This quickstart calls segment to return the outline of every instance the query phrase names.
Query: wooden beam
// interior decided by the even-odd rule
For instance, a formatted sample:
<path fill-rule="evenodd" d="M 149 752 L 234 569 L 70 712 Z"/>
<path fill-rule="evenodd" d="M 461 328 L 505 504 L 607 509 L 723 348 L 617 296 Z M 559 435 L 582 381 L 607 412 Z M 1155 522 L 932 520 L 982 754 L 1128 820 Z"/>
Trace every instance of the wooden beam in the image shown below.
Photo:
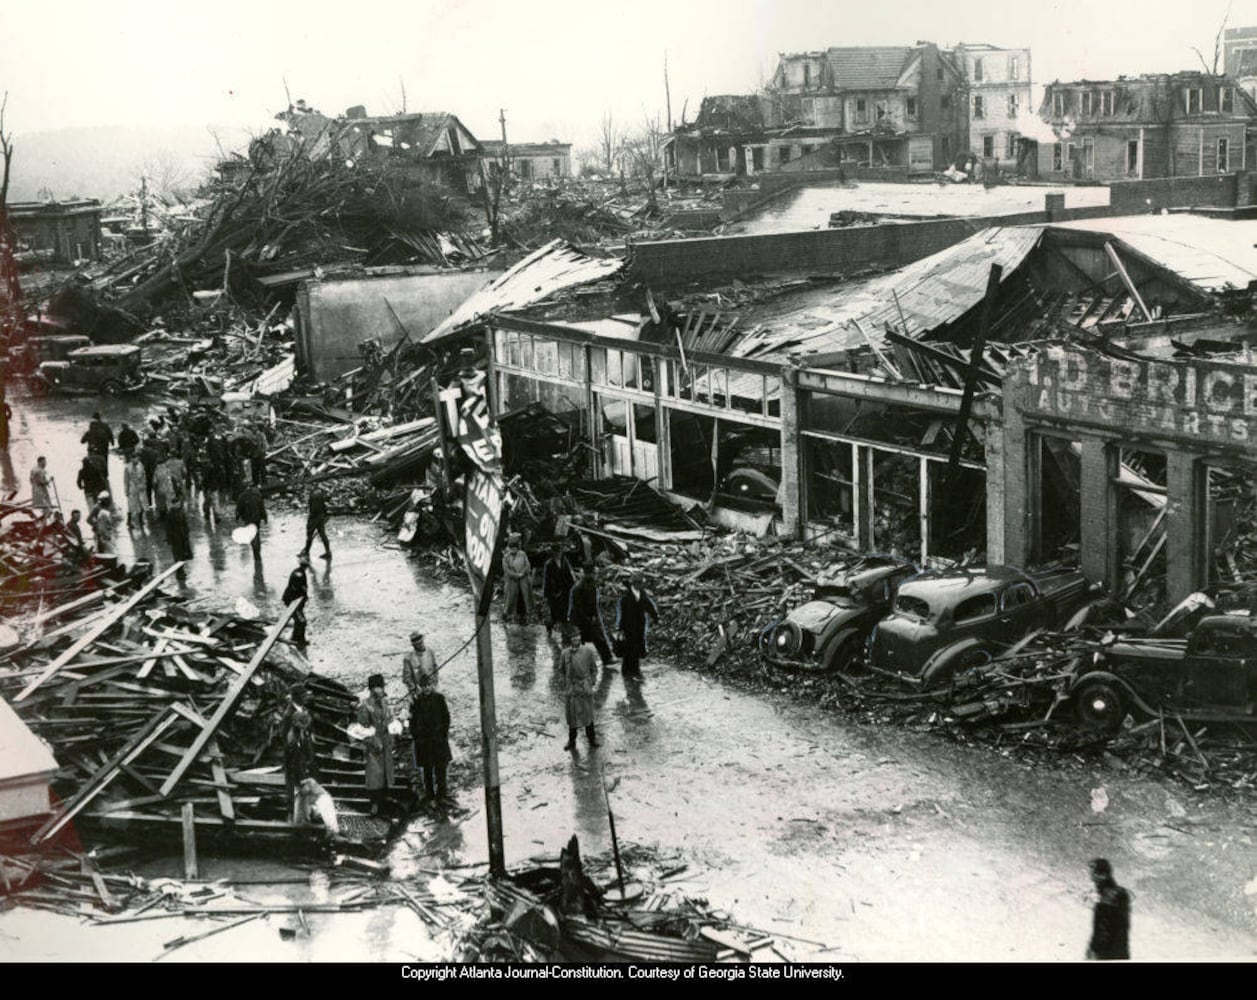
<path fill-rule="evenodd" d="M 199 877 L 197 864 L 196 849 L 194 804 L 190 802 L 185 802 L 181 808 L 185 879 L 190 880 L 195 880 Z"/>
<path fill-rule="evenodd" d="M 1152 321 L 1153 317 L 1136 286 L 1132 280 L 1111 242 L 1106 241 L 1104 245 L 1105 250 L 1113 263 L 1124 285 L 1147 321 Z"/>
<path fill-rule="evenodd" d="M 992 320 L 1003 268 L 998 264 L 992 264 L 990 270 L 977 333 L 973 344 L 969 365 L 966 372 L 963 394 L 955 428 L 945 482 L 951 484 L 959 467 L 965 439 L 969 432 L 968 423 L 975 391 L 981 367 L 987 334 Z"/>
<path fill-rule="evenodd" d="M 220 811 L 225 820 L 234 821 L 235 817 L 234 805 L 228 787 L 228 780 L 223 763 L 223 759 L 216 739 L 211 739 L 208 744 L 208 748 L 211 758 L 211 770 L 214 778 Z"/>
<path fill-rule="evenodd" d="M 161 794 L 168 796 L 204 749 L 226 717 L 234 710 L 237 701 L 254 674 L 301 604 L 300 598 L 288 605 L 275 624 L 268 632 L 242 673 L 235 678 L 214 714 L 197 735 L 184 755 L 161 787 Z"/>
<path fill-rule="evenodd" d="M 184 566 L 185 562 L 178 562 L 156 577 L 125 602 L 117 607 L 51 662 L 40 675 L 33 680 L 12 701 L 19 703 L 58 672 L 62 667 L 81 652 L 127 613 L 139 604 L 163 582 Z"/>

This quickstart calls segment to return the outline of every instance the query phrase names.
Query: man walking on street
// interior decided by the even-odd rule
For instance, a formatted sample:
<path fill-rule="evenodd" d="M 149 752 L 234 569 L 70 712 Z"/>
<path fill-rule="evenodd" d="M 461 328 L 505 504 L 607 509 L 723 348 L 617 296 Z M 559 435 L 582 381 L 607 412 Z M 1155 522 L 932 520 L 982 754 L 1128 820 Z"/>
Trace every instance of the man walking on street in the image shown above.
<path fill-rule="evenodd" d="M 92 510 L 87 519 L 95 534 L 95 551 L 98 556 L 115 554 L 116 518 L 110 494 L 105 490 L 99 494 L 97 504 Z"/>
<path fill-rule="evenodd" d="M 113 446 L 115 442 L 112 430 L 107 423 L 102 420 L 99 412 L 94 412 L 88 429 L 81 438 L 81 442 L 87 445 L 88 453 L 101 456 L 103 460 L 102 465 L 107 469 L 107 459 L 109 448 Z"/>
<path fill-rule="evenodd" d="M 303 553 L 298 556 L 298 565 L 291 573 L 282 596 L 282 602 L 286 606 L 295 601 L 301 602 L 292 618 L 293 627 L 292 638 L 293 644 L 303 649 L 307 646 L 305 605 L 308 595 L 308 583 L 306 572 L 310 564 L 307 556 Z"/>
<path fill-rule="evenodd" d="M 596 568 L 591 564 L 587 564 L 578 573 L 577 581 L 571 592 L 568 613 L 569 622 L 579 630 L 582 641 L 594 645 L 605 667 L 614 661 L 601 616 L 596 580 Z"/>
<path fill-rule="evenodd" d="M 117 447 L 128 462 L 134 454 L 140 443 L 139 435 L 132 429 L 128 423 L 123 423 L 117 438 Z"/>
<path fill-rule="evenodd" d="M 566 645 L 560 654 L 560 671 L 566 687 L 565 714 L 569 730 L 569 739 L 563 750 L 573 752 L 578 729 L 584 727 L 591 750 L 599 746 L 594 727 L 594 693 L 598 669 L 594 645 L 582 642 L 580 631 L 575 626 L 567 625 L 565 629 Z"/>
<path fill-rule="evenodd" d="M 331 552 L 326 530 L 326 525 L 328 514 L 327 508 L 328 496 L 320 487 L 316 486 L 309 495 L 305 545 L 302 551 L 308 557 L 314 536 L 318 535 L 322 543 L 324 551 L 322 558 L 331 560 Z"/>
<path fill-rule="evenodd" d="M 160 450 L 158 440 L 154 434 L 149 434 L 139 452 L 140 459 L 145 475 L 145 494 L 148 507 L 152 507 L 154 503 L 154 482 L 157 468 L 161 462 Z"/>
<path fill-rule="evenodd" d="M 1130 959 L 1129 946 L 1130 893 L 1115 882 L 1110 864 L 1106 859 L 1098 858 L 1090 862 L 1091 876 L 1098 894 L 1093 913 L 1093 930 L 1086 957 L 1090 960 L 1126 960 Z"/>
<path fill-rule="evenodd" d="M 190 531 L 183 499 L 175 499 L 168 509 L 166 516 L 166 536 L 174 560 L 180 562 L 191 560 L 193 555 L 190 537 Z"/>
<path fill-rule="evenodd" d="M 36 464 L 30 474 L 30 478 L 32 498 L 32 507 L 41 514 L 46 514 L 54 507 L 49 490 L 51 479 L 47 471 L 47 461 L 45 456 L 38 456 Z"/>
<path fill-rule="evenodd" d="M 513 532 L 508 538 L 508 548 L 503 557 L 503 570 L 505 585 L 504 620 L 508 622 L 514 620 L 525 625 L 532 617 L 532 569 L 528 555 L 520 547 L 520 536 Z"/>
<path fill-rule="evenodd" d="M 107 475 L 103 469 L 100 456 L 90 451 L 83 459 L 76 480 L 76 484 L 84 493 L 87 507 L 90 510 L 102 491 L 107 490 L 108 484 Z"/>
<path fill-rule="evenodd" d="M 237 498 L 237 517 L 244 524 L 254 526 L 255 530 L 251 543 L 255 560 L 261 560 L 261 524 L 268 520 L 267 513 L 264 506 L 260 492 L 255 485 L 249 484 L 242 489 Z"/>
<path fill-rule="evenodd" d="M 650 625 L 658 620 L 659 614 L 657 605 L 653 598 L 644 588 L 644 575 L 639 571 L 634 571 L 617 604 L 616 629 L 621 633 L 623 642 L 623 656 L 622 675 L 627 679 L 642 680 L 640 662 L 647 652 L 646 638 Z"/>
<path fill-rule="evenodd" d="M 547 623 L 547 634 L 567 623 L 567 614 L 571 590 L 575 581 L 571 566 L 564 553 L 562 543 L 554 543 L 551 548 L 551 555 L 543 565 L 542 580 L 542 590 L 549 609 L 549 619 Z"/>
<path fill-rule="evenodd" d="M 434 689 L 437 685 L 438 669 L 433 652 L 426 648 L 425 637 L 422 632 L 416 630 L 409 635 L 412 649 L 403 659 L 403 682 L 412 701 L 418 696 L 423 678 L 428 676 Z"/>

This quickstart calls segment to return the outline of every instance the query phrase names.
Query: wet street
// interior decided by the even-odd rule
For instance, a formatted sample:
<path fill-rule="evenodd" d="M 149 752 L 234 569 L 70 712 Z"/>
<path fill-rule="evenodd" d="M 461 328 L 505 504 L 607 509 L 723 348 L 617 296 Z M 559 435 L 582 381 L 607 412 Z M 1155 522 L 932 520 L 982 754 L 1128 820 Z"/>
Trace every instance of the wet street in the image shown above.
<path fill-rule="evenodd" d="M 1098 855 L 1112 860 L 1118 881 L 1133 892 L 1132 955 L 1139 960 L 1257 958 L 1257 800 L 1250 791 L 1229 797 L 1127 776 L 1116 764 L 1058 771 L 1029 767 L 989 749 L 958 748 L 930 734 L 862 724 L 783 696 L 747 695 L 651 658 L 644 686 L 628 688 L 616 671 L 604 672 L 596 696 L 601 749 L 563 752 L 567 734 L 553 648 L 542 627 L 504 626 L 492 626 L 507 864 L 554 863 L 561 846 L 575 833 L 586 857 L 611 850 L 604 783 L 616 783 L 610 797 L 621 846 L 687 866 L 672 886 L 730 913 L 736 922 L 795 939 L 790 955 L 821 960 L 1072 961 L 1082 958 L 1090 928 L 1092 891 L 1085 863 Z M 324 563 L 317 542 L 308 610 L 312 668 L 364 689 L 368 674 L 383 672 L 394 704 L 402 703 L 401 663 L 411 629 L 422 628 L 440 663 L 471 637 L 472 613 L 466 589 L 439 582 L 364 517 L 334 516 L 330 525 L 334 559 Z M 433 939 L 412 911 L 390 906 L 367 913 L 311 915 L 312 936 L 282 943 L 270 917 L 181 949 L 169 960 L 395 960 L 449 958 L 448 939 Z M 474 648 L 455 654 L 440 676 L 454 721 L 452 780 L 467 815 L 455 821 L 416 818 L 389 854 L 394 878 L 416 878 L 440 892 L 440 867 L 486 860 Z M 215 528 L 190 515 L 194 553 L 186 588 L 198 607 L 231 609 L 243 598 L 272 616 L 303 539 L 304 514 L 278 507 L 263 532 L 263 562 L 230 539 L 234 510 Z M 161 953 L 161 941 L 205 927 L 187 918 L 105 928 L 44 912 L 18 909 L 0 915 L 0 960 L 145 961 Z M 83 449 L 78 440 L 97 407 L 117 432 L 123 418 L 138 428 L 145 412 L 121 401 L 18 399 L 4 485 L 26 497 L 35 455 L 46 454 L 66 510 L 85 501 L 73 483 Z M 120 558 L 149 558 L 158 569 L 172 561 L 163 537 L 121 532 Z M 202 859 L 204 878 L 276 869 L 273 863 Z M 316 873 L 301 898 L 318 899 L 328 888 Z M 122 497 L 120 460 L 110 458 L 115 497 Z"/>

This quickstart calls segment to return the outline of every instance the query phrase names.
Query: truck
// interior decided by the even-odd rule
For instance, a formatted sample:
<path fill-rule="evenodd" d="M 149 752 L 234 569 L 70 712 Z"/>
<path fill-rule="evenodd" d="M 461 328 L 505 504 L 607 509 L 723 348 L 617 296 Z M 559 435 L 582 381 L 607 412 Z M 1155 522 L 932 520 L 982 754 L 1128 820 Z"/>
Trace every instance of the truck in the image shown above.
<path fill-rule="evenodd" d="M 891 613 L 874 628 L 869 647 L 869 666 L 876 671 L 910 679 L 927 688 L 946 684 L 959 672 L 982 665 L 1036 629 L 1060 627 L 1099 595 L 1079 570 L 1058 568 L 1032 574 L 1011 566 L 993 566 L 923 574 L 900 585 Z"/>
<path fill-rule="evenodd" d="M 889 612 L 901 584 L 919 574 L 918 566 L 896 556 L 870 555 L 844 567 L 827 582 L 818 585 L 813 600 L 796 607 L 761 633 L 759 647 L 761 659 L 774 667 L 799 670 L 852 672 L 862 664 L 871 629 Z"/>

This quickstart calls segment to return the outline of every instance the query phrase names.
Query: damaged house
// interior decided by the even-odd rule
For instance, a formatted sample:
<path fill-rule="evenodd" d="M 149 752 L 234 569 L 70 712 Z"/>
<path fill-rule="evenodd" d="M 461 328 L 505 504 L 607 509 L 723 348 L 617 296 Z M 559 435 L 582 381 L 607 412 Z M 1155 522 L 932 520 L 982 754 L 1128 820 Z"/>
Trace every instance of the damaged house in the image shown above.
<path fill-rule="evenodd" d="M 1233 77 L 1194 72 L 1155 74 L 1105 81 L 1055 82 L 1047 85 L 1039 114 L 1056 135 L 1056 142 L 1039 142 L 1038 167 L 1040 177 L 1059 180 L 1115 180 L 1210 176 L 1246 170 L 1251 161 L 1250 130 L 1257 121 L 1257 102 Z"/>
<path fill-rule="evenodd" d="M 506 143 L 500 140 L 486 140 L 480 144 L 491 171 L 497 170 L 503 160 L 509 161 L 510 169 L 519 179 L 527 181 L 571 177 L 571 144 L 552 140 L 547 143 Z"/>

